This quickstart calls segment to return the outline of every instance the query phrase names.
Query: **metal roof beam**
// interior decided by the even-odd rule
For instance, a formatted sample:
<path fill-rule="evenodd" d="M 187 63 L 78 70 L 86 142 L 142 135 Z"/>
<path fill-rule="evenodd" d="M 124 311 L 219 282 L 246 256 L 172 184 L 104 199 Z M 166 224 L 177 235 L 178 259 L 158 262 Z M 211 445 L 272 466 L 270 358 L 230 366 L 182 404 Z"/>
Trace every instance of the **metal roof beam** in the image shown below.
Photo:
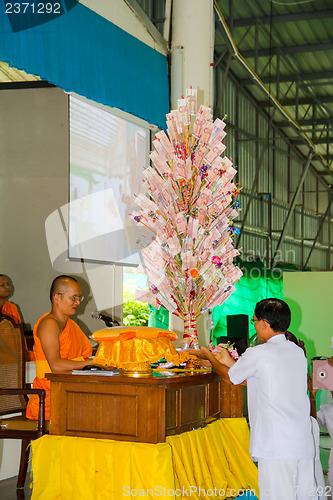
<path fill-rule="evenodd" d="M 327 143 L 329 139 L 326 137 L 323 137 L 319 138 L 314 138 L 312 139 L 313 141 L 316 145 L 321 144 L 325 144 Z M 304 140 L 298 137 L 296 138 L 289 137 L 289 140 L 295 145 L 299 145 L 304 144 Z"/>
<path fill-rule="evenodd" d="M 325 18 L 333 17 L 333 9 L 325 9 L 327 10 L 315 11 L 311 11 L 296 13 L 289 13 L 284 15 L 262 16 L 240 19 L 233 19 L 233 27 L 235 28 L 247 26 L 255 23 L 257 18 L 261 24 L 279 23 L 294 22 L 311 20 Z"/>
<path fill-rule="evenodd" d="M 321 134 L 326 132 L 327 133 L 331 131 L 333 131 L 333 125 L 331 126 L 323 126 L 323 127 L 314 122 L 311 126 L 307 127 L 302 126 L 302 128 L 303 132 L 307 133 L 311 133 L 314 129 L 314 132 L 318 134 L 319 133 Z"/>
<path fill-rule="evenodd" d="M 318 43 L 302 45 L 271 47 L 273 48 L 262 49 L 258 51 L 258 57 L 268 57 L 271 55 L 277 55 L 278 51 L 282 51 L 284 55 L 289 54 L 311 52 L 326 51 L 333 50 L 333 42 L 324 42 L 322 43 Z M 256 54 L 255 50 L 247 50 L 245 51 L 241 51 L 242 56 L 246 59 L 255 58 Z"/>
<path fill-rule="evenodd" d="M 325 125 L 326 127 L 329 121 L 327 118 L 316 118 L 316 120 L 314 121 L 310 119 L 306 120 L 300 121 L 300 123 L 303 129 L 306 127 Z M 277 121 L 276 120 L 275 125 L 280 128 L 289 127 L 291 126 L 289 121 L 284 120 L 286 121 Z"/>
<path fill-rule="evenodd" d="M 317 176 L 317 171 L 313 164 L 315 164 L 318 166 L 328 168 L 327 172 L 331 175 L 333 170 L 330 170 L 329 162 L 333 161 L 333 154 L 327 156 L 327 154 L 319 157 L 314 158 L 310 167 L 312 172 L 316 175 L 323 186 L 327 189 L 329 184 L 324 176 L 320 175 Z M 230 69 L 229 71 L 229 77 L 237 88 L 241 91 L 258 110 L 260 112 L 260 116 L 265 117 L 269 122 L 269 117 L 264 110 L 260 109 L 256 100 L 250 92 L 245 88 L 240 86 L 239 82 Z M 290 143 L 287 136 L 283 137 L 289 146 L 287 156 L 294 155 L 298 158 L 303 162 L 305 158 L 301 150 L 296 146 Z M 247 137 L 250 137 L 250 134 L 246 131 L 238 127 L 238 130 Z M 232 122 L 228 123 L 228 127 L 235 129 L 237 128 Z M 224 72 L 225 65 L 221 62 L 220 64 Z M 273 121 L 272 127 L 278 129 Z M 260 139 L 256 138 L 257 142 Z M 254 141 L 254 138 L 250 139 Z"/>
<path fill-rule="evenodd" d="M 298 181 L 296 190 L 290 205 L 289 206 L 287 215 L 277 244 L 272 257 L 271 264 L 271 268 L 275 267 L 274 266 L 278 251 L 283 242 L 285 237 L 288 224 L 290 220 L 292 214 L 295 208 L 299 194 L 302 188 L 306 175 L 311 163 L 311 161 L 314 155 L 313 149 L 309 154 Z"/>
<path fill-rule="evenodd" d="M 332 86 L 333 71 L 329 71 L 327 72 L 305 73 L 301 75 L 295 74 L 280 75 L 280 80 L 279 78 L 280 83 L 285 82 L 292 82 L 296 81 L 298 77 L 305 81 L 312 81 L 310 82 L 326 79 L 331 81 L 327 82 Z M 257 83 L 254 79 L 248 78 L 246 79 L 241 79 L 240 84 L 244 86 L 254 85 Z M 272 75 L 268 76 L 261 77 L 261 81 L 265 84 L 274 83 L 275 76 Z M 299 85 L 302 85 L 301 81 Z"/>
<path fill-rule="evenodd" d="M 324 95 L 320 96 L 308 97 L 299 98 L 298 103 L 298 105 L 311 105 L 315 103 L 315 102 L 319 103 L 319 102 L 324 104 L 327 103 L 332 103 L 333 101 L 333 95 L 329 95 L 323 96 Z M 297 105 L 296 104 L 296 99 L 287 99 L 283 101 L 283 102 L 284 107 L 293 106 Z M 270 99 L 269 101 L 259 101 L 259 106 L 264 108 L 267 107 L 275 105 L 273 104 Z"/>
<path fill-rule="evenodd" d="M 270 91 L 261 81 L 259 76 L 254 71 L 238 50 L 234 40 L 230 32 L 216 0 L 214 0 L 214 9 L 218 21 L 216 25 L 222 32 L 230 51 L 234 56 L 235 58 L 257 82 L 258 86 L 263 90 L 270 100 L 274 102 L 275 107 L 281 112 L 284 117 L 288 119 L 304 138 L 307 142 L 312 150 L 319 156 L 320 162 L 324 164 L 326 168 L 333 172 L 333 167 L 327 163 L 322 154 L 318 152 L 316 147 L 308 135 L 303 133 L 300 124 L 294 120 L 285 108 L 277 100 Z"/>
<path fill-rule="evenodd" d="M 318 230 L 306 260 L 304 264 L 303 269 L 306 269 L 306 267 L 310 259 L 312 253 L 318 240 L 321 231 L 326 218 L 328 216 L 330 209 L 332 201 L 333 196 L 331 191 L 328 204 L 326 210 L 324 214 L 321 218 L 319 225 Z"/>
<path fill-rule="evenodd" d="M 266 148 L 264 146 L 261 151 L 259 159 L 255 163 L 255 173 L 250 194 L 245 210 L 243 214 L 241 227 L 236 244 L 237 248 L 239 245 L 241 236 L 246 225 L 247 218 L 249 213 L 252 202 L 258 190 L 259 173 L 264 163 L 265 159 Z M 273 124 L 274 116 L 276 109 L 277 108 L 273 109 L 273 110 L 268 123 L 268 127 L 266 132 L 267 138 L 269 138 L 271 129 Z"/>
<path fill-rule="evenodd" d="M 141 7 L 136 0 L 124 0 L 124 1 L 139 19 L 148 32 L 152 37 L 159 45 L 162 50 L 167 54 L 168 52 L 168 48 L 167 43 L 163 36 L 156 27 Z"/>

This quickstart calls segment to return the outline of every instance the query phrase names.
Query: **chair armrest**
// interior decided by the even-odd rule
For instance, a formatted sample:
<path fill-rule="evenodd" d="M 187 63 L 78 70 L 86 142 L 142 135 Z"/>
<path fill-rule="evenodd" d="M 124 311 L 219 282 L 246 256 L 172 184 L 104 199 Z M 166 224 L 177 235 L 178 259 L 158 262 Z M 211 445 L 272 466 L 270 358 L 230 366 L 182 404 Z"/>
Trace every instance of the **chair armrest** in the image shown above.
<path fill-rule="evenodd" d="M 28 389 L 10 388 L 0 388 L 0 395 L 24 395 L 35 394 L 39 396 L 39 410 L 37 430 L 41 437 L 45 432 L 45 389 L 32 389 L 26 388 Z"/>

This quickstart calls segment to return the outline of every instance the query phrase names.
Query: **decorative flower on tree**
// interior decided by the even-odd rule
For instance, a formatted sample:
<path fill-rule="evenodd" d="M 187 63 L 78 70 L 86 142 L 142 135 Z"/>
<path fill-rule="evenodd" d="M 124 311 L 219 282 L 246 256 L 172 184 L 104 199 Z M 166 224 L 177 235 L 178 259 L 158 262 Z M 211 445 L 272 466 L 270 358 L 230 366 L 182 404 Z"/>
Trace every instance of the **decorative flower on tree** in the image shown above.
<path fill-rule="evenodd" d="M 240 252 L 233 247 L 232 237 L 234 233 L 233 220 L 238 214 L 234 198 L 240 190 L 232 180 L 236 172 L 229 158 L 220 156 L 227 147 L 223 144 L 225 123 L 217 118 L 213 123 L 211 109 L 201 105 L 191 130 L 191 114 L 196 106 L 194 89 L 188 89 L 186 98 L 178 100 L 178 108 L 167 114 L 167 135 L 163 130 L 157 133 L 153 142 L 155 149 L 150 155 L 153 165 L 145 169 L 147 195 L 139 194 L 136 199 L 139 210 L 131 214 L 132 219 L 150 229 L 155 236 L 151 244 L 142 250 L 143 268 L 148 278 L 148 290 L 136 290 L 136 299 L 149 303 L 158 309 L 161 305 L 174 314 L 185 320 L 184 341 L 191 346 L 197 343 L 196 321 L 205 311 L 223 303 L 234 290 L 234 283 L 240 279 L 242 272 L 232 261 Z"/>

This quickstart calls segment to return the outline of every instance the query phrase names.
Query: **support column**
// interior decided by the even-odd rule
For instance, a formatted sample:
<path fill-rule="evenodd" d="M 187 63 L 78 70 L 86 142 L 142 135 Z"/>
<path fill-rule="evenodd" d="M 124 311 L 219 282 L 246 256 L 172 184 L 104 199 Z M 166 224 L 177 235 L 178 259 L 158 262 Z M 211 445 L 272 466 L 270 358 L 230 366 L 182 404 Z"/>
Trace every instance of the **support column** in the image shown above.
<path fill-rule="evenodd" d="M 196 88 L 198 92 L 197 106 L 208 104 L 213 108 L 213 90 L 214 86 L 213 77 L 214 45 L 214 38 L 215 30 L 214 19 L 213 0 L 173 0 L 172 12 L 171 69 L 171 109 L 177 104 L 178 100 L 188 87 Z M 205 345 L 209 344 L 209 331 L 205 314 L 197 323 L 199 342 Z M 184 325 L 184 321 L 169 313 L 169 329 L 179 334 L 179 342 L 181 342 Z"/>
<path fill-rule="evenodd" d="M 172 17 L 171 66 L 171 104 L 172 108 L 177 104 L 177 100 L 184 93 L 185 89 L 191 86 L 198 89 L 198 106 L 205 104 L 213 105 L 213 68 L 214 46 L 214 23 L 213 0 L 173 0 Z"/>

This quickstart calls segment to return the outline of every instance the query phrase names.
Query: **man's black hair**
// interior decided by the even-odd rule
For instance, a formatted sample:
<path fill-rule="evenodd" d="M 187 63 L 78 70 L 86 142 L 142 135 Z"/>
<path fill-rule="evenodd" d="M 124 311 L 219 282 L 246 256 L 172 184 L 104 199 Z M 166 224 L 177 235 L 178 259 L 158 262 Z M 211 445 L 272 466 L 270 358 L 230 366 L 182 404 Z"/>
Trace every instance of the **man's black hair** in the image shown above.
<path fill-rule="evenodd" d="M 258 302 L 255 308 L 255 314 L 258 320 L 266 320 L 274 332 L 283 332 L 283 333 L 287 331 L 291 321 L 291 312 L 289 307 L 285 301 L 275 298 L 268 298 L 270 299 L 265 299 Z"/>
<path fill-rule="evenodd" d="M 71 276 L 65 275 L 60 275 L 54 279 L 51 285 L 50 292 L 50 300 L 52 304 L 52 300 L 53 294 L 54 296 L 56 292 L 55 292 L 58 282 L 64 280 L 69 280 L 78 283 L 78 280 L 75 278 Z"/>

